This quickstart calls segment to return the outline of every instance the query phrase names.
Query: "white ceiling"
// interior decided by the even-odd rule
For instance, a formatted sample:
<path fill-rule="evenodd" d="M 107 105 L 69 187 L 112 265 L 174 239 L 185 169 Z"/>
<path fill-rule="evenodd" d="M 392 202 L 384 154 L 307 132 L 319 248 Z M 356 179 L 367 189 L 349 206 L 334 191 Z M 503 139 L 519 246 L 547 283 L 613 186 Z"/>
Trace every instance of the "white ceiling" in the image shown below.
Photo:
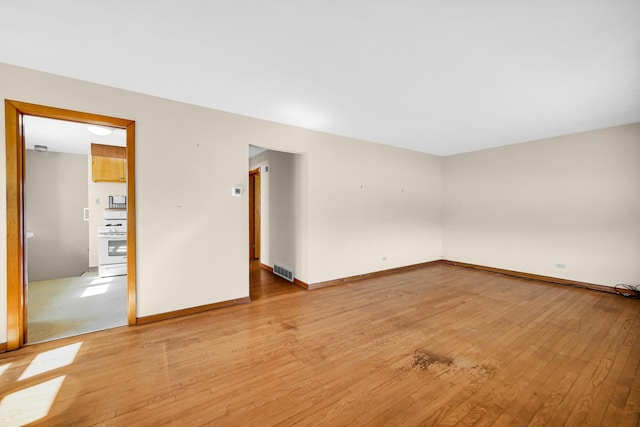
<path fill-rule="evenodd" d="M 26 149 L 33 150 L 35 145 L 39 145 L 47 147 L 47 152 L 56 152 L 88 155 L 90 151 L 89 148 L 91 143 L 120 146 L 126 146 L 126 131 L 122 129 L 99 126 L 112 130 L 112 134 L 105 136 L 98 136 L 88 131 L 86 124 L 31 116 L 24 116 L 24 134 Z"/>
<path fill-rule="evenodd" d="M 636 122 L 640 122 L 640 1 L 636 0 L 484 0 L 435 1 L 431 0 L 327 0 L 314 2 L 295 0 L 164 0 L 149 2 L 122 0 L 40 0 L 18 1 L 0 1 L 0 62 L 8 63 L 217 109 L 440 155 L 445 155 Z"/>

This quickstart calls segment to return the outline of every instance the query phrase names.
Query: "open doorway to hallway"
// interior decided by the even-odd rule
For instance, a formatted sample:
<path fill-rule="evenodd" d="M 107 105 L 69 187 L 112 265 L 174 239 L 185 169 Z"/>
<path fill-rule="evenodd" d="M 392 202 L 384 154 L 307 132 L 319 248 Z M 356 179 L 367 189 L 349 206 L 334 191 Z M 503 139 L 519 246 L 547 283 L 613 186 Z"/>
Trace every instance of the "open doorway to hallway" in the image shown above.
<path fill-rule="evenodd" d="M 288 276 L 289 283 L 293 282 L 301 260 L 300 239 L 303 199 L 303 187 L 305 180 L 302 176 L 302 155 L 266 149 L 249 145 L 249 184 L 248 188 L 249 206 L 249 232 L 250 278 L 256 277 L 255 267 L 265 270 L 271 274 L 280 274 L 284 277 Z M 259 289 L 251 281 L 250 295 L 252 300 L 256 299 Z"/>

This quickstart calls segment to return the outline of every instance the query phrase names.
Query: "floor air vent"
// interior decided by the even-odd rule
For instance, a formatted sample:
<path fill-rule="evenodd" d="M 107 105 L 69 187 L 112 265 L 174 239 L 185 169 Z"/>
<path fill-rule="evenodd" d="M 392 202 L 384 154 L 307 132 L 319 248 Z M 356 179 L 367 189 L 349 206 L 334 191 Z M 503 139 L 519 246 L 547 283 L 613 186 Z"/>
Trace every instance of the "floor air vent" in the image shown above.
<path fill-rule="evenodd" d="M 291 282 L 295 281 L 294 280 L 294 275 L 293 271 L 287 269 L 279 265 L 275 264 L 273 270 L 274 274 L 283 278 Z"/>

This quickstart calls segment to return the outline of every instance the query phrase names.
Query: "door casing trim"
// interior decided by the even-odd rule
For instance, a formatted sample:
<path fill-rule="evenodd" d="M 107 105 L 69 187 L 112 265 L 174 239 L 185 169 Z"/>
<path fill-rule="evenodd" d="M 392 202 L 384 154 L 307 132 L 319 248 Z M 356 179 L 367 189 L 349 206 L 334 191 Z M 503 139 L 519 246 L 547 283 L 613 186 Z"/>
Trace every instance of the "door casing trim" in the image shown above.
<path fill-rule="evenodd" d="M 136 281 L 135 186 L 135 122 L 130 120 L 10 100 L 5 100 L 6 165 L 7 225 L 7 350 L 14 350 L 24 346 L 26 337 L 26 313 L 25 296 L 26 288 L 25 273 L 24 216 L 25 148 L 22 117 L 27 115 L 120 128 L 126 130 L 128 218 L 127 225 L 128 252 L 127 279 L 127 310 L 128 326 L 137 324 L 136 311 Z"/>

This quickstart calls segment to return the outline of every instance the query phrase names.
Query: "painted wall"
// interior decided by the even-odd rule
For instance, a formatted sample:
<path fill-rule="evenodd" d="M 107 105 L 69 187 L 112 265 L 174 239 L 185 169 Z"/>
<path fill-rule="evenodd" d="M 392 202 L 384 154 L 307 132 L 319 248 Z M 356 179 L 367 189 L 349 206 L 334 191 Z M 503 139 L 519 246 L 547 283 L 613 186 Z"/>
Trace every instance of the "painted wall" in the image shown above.
<path fill-rule="evenodd" d="M 602 284 L 622 282 L 638 283 L 640 251 L 639 124 L 444 158 L 254 119 L 6 65 L 0 63 L 0 98 L 21 101 L 136 120 L 137 272 L 137 313 L 140 317 L 248 296 L 248 199 L 231 197 L 232 186 L 248 187 L 248 144 L 299 155 L 293 165 L 298 216 L 295 222 L 296 277 L 308 284 L 439 259 L 443 255 L 454 260 Z M 0 244 L 0 342 L 6 341 L 6 246 Z M 0 232 L 6 232 L 6 185 L 0 185 Z M 1 161 L 0 180 L 5 180 L 5 164 Z M 0 121 L 0 133 L 4 135 L 4 121 Z"/>
<path fill-rule="evenodd" d="M 618 283 L 637 283 L 640 278 L 640 124 L 624 126 L 446 157 L 444 161 L 444 256 L 452 260 L 604 285 L 614 285 Z"/>
<path fill-rule="evenodd" d="M 442 189 L 442 158 L 362 141 L 345 139 L 309 131 L 307 155 L 293 156 L 292 173 L 282 171 L 281 182 L 293 180 L 293 185 L 294 203 L 298 218 L 293 222 L 295 230 L 295 264 L 296 277 L 309 284 L 440 259 L 442 246 L 441 221 Z M 301 146 L 270 145 L 263 139 L 252 144 L 277 150 L 294 149 Z M 252 166 L 266 165 L 273 154 L 262 153 L 253 159 Z M 278 227 L 279 231 L 289 230 L 285 220 Z M 271 253 L 266 253 L 269 262 L 277 261 Z M 269 251 L 280 245 L 269 244 Z M 261 238 L 269 240 L 269 233 Z M 267 191 L 274 191 L 272 184 Z M 281 219 L 287 215 L 282 211 Z M 281 254 L 288 260 L 288 254 Z"/>
<path fill-rule="evenodd" d="M 300 221 L 296 221 L 296 276 L 306 282 L 311 283 L 437 259 L 441 256 L 441 233 L 442 159 L 434 156 L 245 117 L 7 65 L 0 63 L 0 98 L 20 101 L 136 120 L 137 274 L 137 313 L 140 317 L 248 296 L 248 198 L 231 197 L 231 188 L 240 184 L 246 190 L 248 182 L 248 144 L 275 150 L 300 154 L 294 173 L 301 178 L 295 191 L 300 204 Z M 0 246 L 0 342 L 6 341 L 6 261 L 6 245 Z M 6 185 L 1 185 L 1 205 L 0 232 L 6 231 Z M 2 162 L 0 178 L 4 182 L 6 164 Z M 4 121 L 0 121 L 0 132 L 4 135 Z"/>
<path fill-rule="evenodd" d="M 26 150 L 25 212 L 25 229 L 34 233 L 34 237 L 28 240 L 28 281 L 36 281 L 68 277 L 76 277 L 87 271 L 89 264 L 88 250 L 89 232 L 88 223 L 83 220 L 83 210 L 87 205 L 87 175 L 86 160 L 87 156 L 52 152 L 38 152 Z"/>
<path fill-rule="evenodd" d="M 442 204 L 442 158 L 387 146 L 356 141 L 346 145 L 338 140 L 327 140 L 318 144 L 317 150 L 309 154 L 309 249 L 309 274 L 313 283 L 440 259 L 442 248 L 441 208 Z"/>

